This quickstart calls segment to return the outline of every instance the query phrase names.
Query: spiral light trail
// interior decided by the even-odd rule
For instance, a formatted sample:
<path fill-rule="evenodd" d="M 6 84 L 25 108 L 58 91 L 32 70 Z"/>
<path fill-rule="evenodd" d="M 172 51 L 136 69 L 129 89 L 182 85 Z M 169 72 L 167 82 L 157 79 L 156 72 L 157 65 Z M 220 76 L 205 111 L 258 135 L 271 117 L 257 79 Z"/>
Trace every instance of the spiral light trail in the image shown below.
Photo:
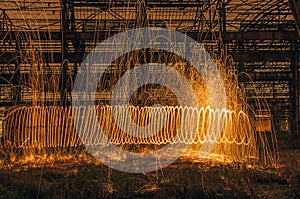
<path fill-rule="evenodd" d="M 26 149 L 31 148 L 38 148 L 36 149 L 62 147 L 75 148 L 80 146 L 84 143 L 89 146 L 98 145 L 106 145 L 110 143 L 120 146 L 126 144 L 138 146 L 139 145 L 157 145 L 183 143 L 190 145 L 201 145 L 205 143 L 216 143 L 214 152 L 220 154 L 234 158 L 242 158 L 253 157 L 257 156 L 257 146 L 255 133 L 251 127 L 251 123 L 247 115 L 241 111 L 237 113 L 233 111 L 225 110 L 215 110 L 210 108 L 174 107 L 170 106 L 158 107 L 113 106 L 107 106 L 71 107 L 46 106 L 19 107 L 9 112 L 5 119 L 5 133 L 3 136 L 3 141 L 0 146 L 5 148 L 10 147 L 22 148 Z M 85 119 L 77 127 L 74 123 L 74 114 L 80 114 L 80 117 Z M 138 131 L 135 126 L 130 125 L 128 114 L 141 128 L 143 130 Z M 197 132 L 192 132 L 191 123 L 198 123 Z M 99 134 L 95 127 L 99 127 L 105 133 Z M 131 132 L 130 136 L 120 129 L 126 129 L 126 132 Z M 113 117 L 113 112 L 118 113 L 116 118 Z M 220 130 L 219 137 L 215 132 Z M 145 136 L 146 132 L 152 136 Z M 116 120 L 121 121 L 118 125 Z M 96 119 L 92 116 L 96 114 Z M 162 124 L 162 128 L 157 128 Z M 91 114 L 94 110 L 95 114 Z M 179 136 L 175 136 L 177 132 Z"/>

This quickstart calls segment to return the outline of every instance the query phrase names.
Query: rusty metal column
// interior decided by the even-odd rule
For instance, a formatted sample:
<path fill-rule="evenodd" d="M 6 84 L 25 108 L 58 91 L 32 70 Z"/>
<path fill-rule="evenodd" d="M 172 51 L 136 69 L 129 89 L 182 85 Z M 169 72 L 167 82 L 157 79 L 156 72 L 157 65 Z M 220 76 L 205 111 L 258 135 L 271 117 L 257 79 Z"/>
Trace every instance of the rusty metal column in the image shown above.
<path fill-rule="evenodd" d="M 293 87 L 294 86 L 293 91 L 295 102 L 295 136 L 297 137 L 299 136 L 300 126 L 300 121 L 299 114 L 300 116 L 299 110 L 300 106 L 299 99 L 299 73 L 298 68 L 299 70 L 299 64 L 298 45 L 298 41 L 296 41 L 295 44 L 294 57 L 295 55 L 295 63 L 293 69 L 292 76 L 294 83 Z"/>
<path fill-rule="evenodd" d="M 67 42 L 65 36 L 68 26 L 68 5 L 67 7 L 68 0 L 62 0 L 61 3 L 61 37 L 62 35 L 61 44 L 61 49 L 62 53 L 61 54 L 61 73 L 59 85 L 60 91 L 60 97 L 61 97 L 60 101 L 60 105 L 65 106 L 67 102 L 67 93 L 66 89 L 67 75 L 67 64 L 68 64 L 65 59 L 66 59 L 67 47 Z"/>
<path fill-rule="evenodd" d="M 297 90 L 296 94 L 297 100 L 297 105 L 296 109 L 297 117 L 297 125 L 296 123 L 297 127 L 296 135 L 299 139 L 300 133 L 300 85 L 299 70 L 299 58 L 298 49 L 297 51 L 297 67 L 296 71 L 297 79 Z"/>
<path fill-rule="evenodd" d="M 299 95 L 299 73 L 298 58 L 299 60 L 298 53 L 298 40 L 294 42 L 292 46 L 293 48 L 293 56 L 291 64 L 292 80 L 292 85 L 289 90 L 292 90 L 291 102 L 292 101 L 290 113 L 290 129 L 295 137 L 299 137 L 300 119 L 300 112 L 299 114 L 300 105 L 299 100 L 300 102 Z M 291 9 L 294 16 L 295 23 L 298 34 L 299 37 L 300 35 L 300 1 L 298 0 L 289 0 L 289 4 Z"/>
<path fill-rule="evenodd" d="M 223 41 L 220 41 L 219 51 L 222 51 L 219 54 L 222 56 L 226 57 L 227 55 L 227 43 L 225 39 L 224 41 L 224 36 L 226 33 L 226 6 L 227 4 L 223 2 L 220 2 L 219 7 L 220 26 L 220 32 L 222 40 Z"/>
<path fill-rule="evenodd" d="M 136 6 L 136 20 L 135 24 L 136 28 L 143 27 L 147 27 L 148 25 L 147 10 L 148 6 L 148 2 L 147 1 L 149 0 L 138 0 Z"/>
<path fill-rule="evenodd" d="M 291 62 L 291 69 L 292 77 L 291 88 L 291 106 L 290 115 L 291 133 L 296 137 L 300 136 L 299 135 L 299 129 L 300 125 L 299 116 L 299 110 L 300 106 L 299 99 L 299 82 L 298 63 L 298 41 L 294 41 L 292 44 L 292 48 L 293 54 Z"/>
<path fill-rule="evenodd" d="M 16 105 L 20 104 L 21 100 L 21 85 L 22 87 L 20 80 L 21 76 L 20 71 L 20 65 L 22 61 L 21 59 L 22 49 L 22 43 L 21 39 L 18 34 L 18 36 L 16 38 L 16 52 L 17 58 L 15 60 L 15 73 L 14 77 L 16 84 L 16 85 L 13 89 L 13 104 Z"/>

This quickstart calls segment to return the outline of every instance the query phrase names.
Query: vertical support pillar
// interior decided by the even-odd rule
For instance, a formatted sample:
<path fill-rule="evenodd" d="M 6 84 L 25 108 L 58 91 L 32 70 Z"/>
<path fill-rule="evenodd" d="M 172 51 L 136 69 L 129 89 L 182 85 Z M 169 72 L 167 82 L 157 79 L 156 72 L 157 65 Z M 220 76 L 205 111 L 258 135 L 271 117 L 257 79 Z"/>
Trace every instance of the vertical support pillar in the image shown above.
<path fill-rule="evenodd" d="M 300 105 L 299 100 L 299 82 L 298 59 L 298 41 L 294 41 L 292 44 L 292 48 L 293 54 L 291 64 L 292 81 L 291 84 L 290 89 L 291 93 L 290 120 L 290 130 L 292 134 L 296 137 L 300 136 L 299 135 L 300 120 L 299 115 L 300 115 L 299 111 Z"/>
<path fill-rule="evenodd" d="M 290 113 L 290 130 L 296 138 L 299 136 L 300 121 L 299 116 L 300 118 L 299 108 L 300 110 L 300 105 L 299 100 L 300 102 L 299 95 L 299 69 L 298 64 L 299 58 L 297 54 L 298 52 L 298 41 L 294 41 L 293 45 L 293 58 L 291 64 L 292 82 L 292 86 L 290 86 L 290 90 L 292 91 L 291 96 L 291 103 L 292 101 L 290 108 L 291 108 Z M 289 4 L 291 9 L 294 16 L 295 23 L 297 30 L 299 36 L 300 34 L 300 1 L 298 0 L 289 0 Z"/>
<path fill-rule="evenodd" d="M 61 56 L 62 61 L 61 66 L 61 73 L 59 87 L 60 85 L 60 97 L 61 97 L 60 101 L 60 105 L 64 106 L 67 105 L 67 93 L 66 89 L 67 77 L 67 67 L 68 63 L 65 61 L 67 52 L 67 42 L 65 36 L 66 31 L 67 33 L 68 25 L 68 8 L 67 3 L 68 5 L 68 0 L 62 0 L 61 3 L 61 33 L 62 37 L 61 44 L 62 58 Z"/>
<path fill-rule="evenodd" d="M 222 45 L 223 55 L 224 56 L 226 57 L 227 53 L 227 44 L 225 40 L 223 40 L 223 36 L 225 32 L 226 34 L 226 3 L 222 2 L 220 2 L 219 14 L 220 20 L 220 30 L 222 41 L 221 40 L 223 47 Z"/>
<path fill-rule="evenodd" d="M 273 128 L 275 133 L 276 132 L 278 133 L 283 129 L 280 129 L 280 124 L 279 113 L 280 115 L 279 110 L 279 106 L 278 101 L 275 101 L 275 104 L 274 101 L 271 102 L 274 103 L 270 105 L 271 113 L 272 120 L 271 121 L 272 123 L 271 128 Z"/>
<path fill-rule="evenodd" d="M 20 80 L 21 76 L 20 71 L 20 66 L 22 59 L 21 61 L 22 47 L 22 42 L 20 38 L 20 37 L 17 36 L 16 39 L 16 53 L 17 57 L 15 61 L 15 73 L 14 77 L 16 84 L 16 85 L 13 89 L 13 104 L 17 105 L 20 104 L 21 100 L 21 84 Z"/>
<path fill-rule="evenodd" d="M 137 4 L 136 5 L 136 20 L 135 24 L 136 28 L 141 27 L 147 27 L 148 25 L 147 13 L 147 9 L 148 5 L 147 4 L 147 0 L 138 0 Z"/>
<path fill-rule="evenodd" d="M 295 58 L 295 62 L 292 70 L 293 70 L 292 74 L 293 82 L 294 82 L 293 87 L 293 97 L 295 100 L 295 132 L 294 132 L 296 137 L 300 136 L 299 135 L 300 121 L 299 115 L 300 115 L 299 111 L 300 106 L 299 99 L 299 73 L 298 68 L 299 63 L 298 52 L 298 41 L 296 41 L 295 45 L 294 54 Z"/>
<path fill-rule="evenodd" d="M 297 99 L 297 106 L 296 111 L 297 115 L 296 119 L 297 117 L 296 121 L 297 119 L 297 128 L 296 135 L 299 139 L 300 135 L 300 82 L 299 73 L 300 75 L 299 70 L 299 63 L 297 63 L 297 67 L 296 71 L 297 75 L 297 95 L 296 93 Z M 299 56 L 297 51 L 298 60 L 299 62 Z"/>

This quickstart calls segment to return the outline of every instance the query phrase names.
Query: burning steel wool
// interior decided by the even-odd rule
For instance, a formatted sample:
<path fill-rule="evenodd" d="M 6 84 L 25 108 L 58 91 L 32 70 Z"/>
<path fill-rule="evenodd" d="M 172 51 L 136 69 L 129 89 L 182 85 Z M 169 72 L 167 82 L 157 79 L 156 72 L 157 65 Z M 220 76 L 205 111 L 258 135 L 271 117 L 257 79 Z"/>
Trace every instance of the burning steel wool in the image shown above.
<path fill-rule="evenodd" d="M 299 62 L 300 2 L 295 0 L 274 1 L 252 0 L 244 1 L 228 0 L 75 0 L 0 0 L 0 198 L 204 198 L 299 198 L 300 155 L 299 146 L 300 107 L 299 88 Z"/>
<path fill-rule="evenodd" d="M 74 72 L 75 76 L 69 75 L 66 71 L 67 60 L 63 60 L 62 66 L 56 71 L 47 72 L 49 66 L 45 62 L 40 44 L 37 42 L 36 52 L 32 54 L 36 35 L 21 34 L 16 38 L 28 41 L 27 51 L 22 51 L 23 64 L 30 65 L 30 74 L 27 79 L 20 79 L 32 95 L 30 106 L 14 106 L 2 111 L 0 148 L 12 152 L 8 162 L 15 162 L 25 156 L 32 160 L 35 155 L 48 154 L 54 154 L 58 157 L 67 151 L 71 154 L 78 153 L 85 148 L 100 146 L 116 146 L 123 150 L 135 153 L 142 153 L 152 152 L 162 148 L 167 145 L 183 144 L 185 149 L 181 152 L 184 157 L 197 159 L 217 157 L 231 161 L 250 161 L 271 165 L 277 164 L 278 156 L 275 132 L 267 132 L 262 129 L 263 122 L 254 116 L 261 107 L 268 110 L 264 102 L 256 101 L 256 110 L 247 104 L 243 88 L 238 82 L 238 76 L 232 71 L 227 71 L 226 66 L 231 61 L 220 59 L 213 60 L 201 44 L 181 33 L 163 28 L 137 28 L 110 38 L 104 41 L 87 55 L 78 71 Z M 76 103 L 80 97 L 87 101 L 92 101 L 92 104 L 70 106 L 70 103 Z M 119 96 L 119 102 L 126 98 L 128 103 L 112 104 Z M 195 99 L 196 105 L 192 103 L 180 103 L 180 97 L 185 102 Z M 68 89 L 75 93 L 71 97 L 67 94 Z M 167 156 L 174 152 L 170 151 L 158 157 Z M 76 86 L 82 86 L 83 90 L 76 90 Z M 90 91 L 92 91 L 96 99 L 91 98 Z M 168 87 L 178 89 L 176 93 Z M 60 88 L 62 85 L 70 88 Z M 96 76 L 101 71 L 102 75 Z M 14 88 L 18 94 L 18 88 Z M 203 156 L 203 150 L 207 152 Z M 59 100 L 64 103 L 59 104 Z"/>
<path fill-rule="evenodd" d="M 82 146 L 83 141 L 86 146 L 103 145 L 107 145 L 110 143 L 124 148 L 132 146 L 136 149 L 151 150 L 149 147 L 145 149 L 145 145 L 151 146 L 152 145 L 158 146 L 169 144 L 183 143 L 187 145 L 193 145 L 189 151 L 196 157 L 198 148 L 205 143 L 216 143 L 212 154 L 220 155 L 232 161 L 242 161 L 261 158 L 267 162 L 275 159 L 270 150 L 267 139 L 263 135 L 258 136 L 253 127 L 252 122 L 248 115 L 241 111 L 237 113 L 235 111 L 223 110 L 214 110 L 209 107 L 204 108 L 180 107 L 164 106 L 166 107 L 141 107 L 129 106 L 131 107 L 118 106 L 114 107 L 105 105 L 106 106 L 82 107 L 77 110 L 86 120 L 83 124 L 76 129 L 73 119 L 74 117 L 74 108 L 70 107 L 61 107 L 53 106 L 45 107 L 41 106 L 25 107 L 18 107 L 10 111 L 6 116 L 4 129 L 4 133 L 0 147 L 5 148 L 19 148 L 23 150 L 35 149 L 40 150 L 47 148 L 71 148 L 75 149 Z M 96 128 L 98 125 L 106 134 L 100 136 L 95 133 L 89 134 L 90 128 Z M 118 120 L 122 121 L 121 126 L 116 124 L 112 116 L 113 112 L 117 113 Z M 128 120 L 135 120 L 138 125 L 145 128 L 137 128 L 137 126 L 130 126 Z M 198 123 L 196 133 L 192 132 L 196 129 L 191 129 L 193 123 Z M 131 118 L 126 117 L 125 111 L 130 111 Z M 217 131 L 220 129 L 219 134 L 211 134 L 210 131 Z M 92 118 L 91 112 L 96 112 L 96 118 Z M 78 133 L 84 136 L 79 137 Z M 127 129 L 125 133 L 122 129 Z M 126 132 L 130 132 L 130 136 Z M 185 125 L 178 125 L 181 123 Z M 175 136 L 176 133 L 180 135 Z"/>
<path fill-rule="evenodd" d="M 138 29 L 137 34 L 134 29 L 128 35 L 115 37 L 103 43 L 92 52 L 83 63 L 77 75 L 80 79 L 79 83 L 75 81 L 75 85 L 83 85 L 84 93 L 75 90 L 72 101 L 76 101 L 79 96 L 87 102 L 92 101 L 92 104 L 67 106 L 50 106 L 36 105 L 26 106 L 15 106 L 3 112 L 5 116 L 2 122 L 3 129 L 0 148 L 18 151 L 16 156 L 9 161 L 14 162 L 29 152 L 31 157 L 36 154 L 51 153 L 59 155 L 63 151 L 69 151 L 70 155 L 76 153 L 85 148 L 89 149 L 99 147 L 97 153 L 109 150 L 107 157 L 117 157 L 120 161 L 128 155 L 118 156 L 116 151 L 111 151 L 107 148 L 115 146 L 132 154 L 137 153 L 146 154 L 160 149 L 167 145 L 173 145 L 182 144 L 183 148 L 176 148 L 184 157 L 196 159 L 210 158 L 241 162 L 248 161 L 272 165 L 276 164 L 278 159 L 276 140 L 274 132 L 256 132 L 257 128 L 261 125 L 261 121 L 255 119 L 251 113 L 251 109 L 243 98 L 243 90 L 237 85 L 237 76 L 229 71 L 225 71 L 220 61 L 214 64 L 210 57 L 198 43 L 191 39 L 188 44 L 182 45 L 181 39 L 186 42 L 187 38 L 183 34 L 164 29 Z M 150 31 L 147 45 L 154 49 L 162 48 L 162 50 L 147 51 L 140 49 L 133 51 L 129 47 L 125 53 L 121 52 L 117 40 L 126 41 L 134 37 L 133 43 L 128 42 L 125 47 L 139 45 L 146 38 L 138 31 Z M 187 55 L 175 47 L 169 48 L 170 52 L 165 52 L 167 47 L 160 44 L 165 42 L 183 48 L 189 48 L 193 45 L 187 64 L 181 56 Z M 109 53 L 118 58 L 107 69 L 103 68 L 108 63 L 102 62 L 95 64 L 94 59 L 98 60 L 109 55 L 100 52 Z M 42 73 L 31 76 L 31 82 L 43 83 L 50 87 Z M 191 99 L 195 99 L 198 106 L 182 105 L 180 99 L 186 102 Z M 157 160 L 176 153 L 170 150 L 166 153 L 156 155 Z M 141 64 L 141 55 L 148 63 L 167 63 L 168 66 L 156 64 L 149 65 Z M 44 91 L 39 88 L 32 100 L 40 99 Z M 111 100 L 120 101 L 120 104 L 110 104 L 103 95 L 111 96 Z M 100 70 L 104 72 L 100 79 L 93 79 L 93 75 Z M 101 95 L 96 99 L 89 99 L 91 89 L 96 91 L 95 95 Z M 165 37 L 163 41 L 158 40 L 157 31 Z M 178 38 L 165 38 L 170 34 L 179 34 Z M 199 71 L 191 66 L 203 67 Z M 123 103 L 129 93 L 128 103 Z M 258 101 L 258 106 L 265 105 Z M 91 83 L 99 80 L 98 84 Z"/>

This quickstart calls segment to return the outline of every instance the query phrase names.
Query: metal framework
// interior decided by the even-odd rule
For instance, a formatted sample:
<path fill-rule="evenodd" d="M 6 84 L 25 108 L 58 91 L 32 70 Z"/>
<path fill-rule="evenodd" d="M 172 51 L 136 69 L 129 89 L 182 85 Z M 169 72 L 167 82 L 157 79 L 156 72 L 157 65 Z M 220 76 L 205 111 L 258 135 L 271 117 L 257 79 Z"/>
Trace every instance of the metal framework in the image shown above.
<path fill-rule="evenodd" d="M 139 26 L 153 26 L 164 27 L 180 31 L 203 43 L 211 54 L 218 57 L 231 56 L 234 62 L 230 67 L 241 74 L 248 73 L 248 76 L 240 75 L 239 80 L 246 88 L 249 102 L 257 100 L 258 95 L 253 92 L 253 87 L 257 90 L 261 97 L 269 103 L 272 115 L 261 115 L 274 121 L 276 131 L 286 131 L 287 129 L 295 135 L 299 135 L 300 124 L 299 113 L 300 104 L 299 89 L 299 66 L 298 62 L 299 38 L 299 3 L 295 0 L 241 0 L 170 0 L 166 1 L 154 0 L 32 0 L 1 0 L 0 5 L 0 88 L 1 92 L 0 103 L 1 108 L 19 104 L 55 104 L 66 105 L 70 100 L 68 93 L 72 87 L 72 82 L 83 59 L 94 47 L 98 43 L 113 34 Z M 47 84 L 47 77 L 58 84 L 57 88 Z"/>

